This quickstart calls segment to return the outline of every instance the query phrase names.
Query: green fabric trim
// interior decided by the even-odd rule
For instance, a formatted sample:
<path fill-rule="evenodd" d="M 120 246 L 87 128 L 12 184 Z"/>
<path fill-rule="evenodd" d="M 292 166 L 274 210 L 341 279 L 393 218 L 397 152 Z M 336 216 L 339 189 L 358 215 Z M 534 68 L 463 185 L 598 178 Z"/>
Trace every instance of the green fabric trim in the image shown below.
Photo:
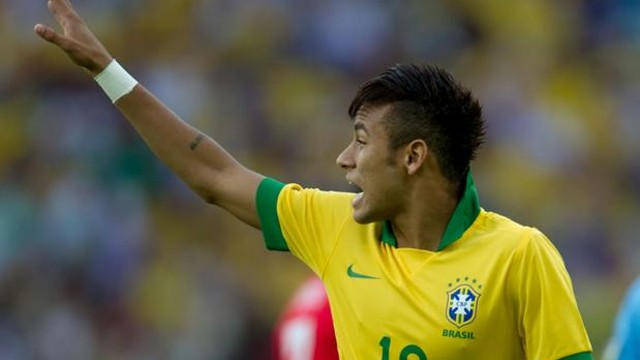
<path fill-rule="evenodd" d="M 285 184 L 271 178 L 265 178 L 260 183 L 256 193 L 256 202 L 257 210 L 266 247 L 271 250 L 284 251 L 290 251 L 282 232 L 279 221 L 277 211 L 277 203 L 280 192 Z"/>
<path fill-rule="evenodd" d="M 581 353 L 580 353 L 568 356 L 569 357 L 564 357 L 558 360 L 593 360 L 593 357 L 591 352 L 583 352 Z"/>
<path fill-rule="evenodd" d="M 466 178 L 466 183 L 464 192 L 449 221 L 437 250 L 440 251 L 460 238 L 465 231 L 470 227 L 480 213 L 479 197 L 470 170 Z M 393 232 L 390 221 L 385 221 L 382 230 L 380 237 L 381 241 L 393 247 L 397 247 L 397 241 Z"/>
<path fill-rule="evenodd" d="M 452 215 L 446 228 L 437 251 L 441 251 L 447 246 L 451 244 L 461 237 L 464 232 L 470 227 L 480 213 L 479 197 L 470 170 L 467 173 L 465 190 L 462 197 Z"/>
<path fill-rule="evenodd" d="M 381 241 L 393 247 L 397 247 L 397 241 L 393 232 L 392 227 L 390 221 L 384 221 L 380 238 Z"/>

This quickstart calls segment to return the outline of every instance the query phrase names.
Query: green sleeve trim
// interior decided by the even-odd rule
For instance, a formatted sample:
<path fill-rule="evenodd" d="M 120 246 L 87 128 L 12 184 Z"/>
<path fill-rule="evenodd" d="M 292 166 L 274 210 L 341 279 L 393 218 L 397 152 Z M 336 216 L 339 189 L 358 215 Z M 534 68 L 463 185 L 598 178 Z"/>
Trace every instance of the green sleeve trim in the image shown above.
<path fill-rule="evenodd" d="M 271 178 L 264 178 L 261 182 L 256 193 L 256 202 L 257 210 L 261 225 L 263 236 L 267 249 L 281 251 L 290 251 L 282 232 L 279 221 L 277 211 L 278 197 L 285 184 Z"/>
<path fill-rule="evenodd" d="M 570 355 L 570 356 L 559 359 L 560 360 L 593 360 L 593 357 L 591 352 L 583 352 L 578 354 Z"/>

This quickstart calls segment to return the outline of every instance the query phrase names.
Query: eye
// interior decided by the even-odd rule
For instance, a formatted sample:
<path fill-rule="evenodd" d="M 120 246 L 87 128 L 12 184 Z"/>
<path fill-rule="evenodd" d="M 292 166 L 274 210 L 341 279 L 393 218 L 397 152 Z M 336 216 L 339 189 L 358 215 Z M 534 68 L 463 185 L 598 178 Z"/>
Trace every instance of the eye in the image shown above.
<path fill-rule="evenodd" d="M 366 143 L 363 139 L 357 138 L 355 140 L 358 145 L 365 145 Z"/>

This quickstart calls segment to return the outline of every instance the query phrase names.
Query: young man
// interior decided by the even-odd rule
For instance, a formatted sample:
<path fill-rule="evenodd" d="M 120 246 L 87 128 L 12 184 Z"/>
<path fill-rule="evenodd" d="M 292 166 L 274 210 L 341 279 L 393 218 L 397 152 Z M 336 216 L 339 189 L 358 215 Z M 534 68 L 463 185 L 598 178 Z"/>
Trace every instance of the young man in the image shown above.
<path fill-rule="evenodd" d="M 325 285 L 330 301 L 341 359 L 423 360 L 430 359 L 591 359 L 591 347 L 578 310 L 570 280 L 560 255 L 542 233 L 480 208 L 469 166 L 482 139 L 484 128 L 479 103 L 441 68 L 404 65 L 393 67 L 362 86 L 348 110 L 354 121 L 354 138 L 336 161 L 346 172 L 347 180 L 363 190 L 357 194 L 321 191 L 279 182 L 246 169 L 211 139 L 184 123 L 127 73 L 115 61 L 72 8 L 68 0 L 49 0 L 48 5 L 64 33 L 39 24 L 34 28 L 37 34 L 66 52 L 70 59 L 90 73 L 159 158 L 207 201 L 222 207 L 243 221 L 263 231 L 268 248 L 290 251 L 317 273 Z"/>

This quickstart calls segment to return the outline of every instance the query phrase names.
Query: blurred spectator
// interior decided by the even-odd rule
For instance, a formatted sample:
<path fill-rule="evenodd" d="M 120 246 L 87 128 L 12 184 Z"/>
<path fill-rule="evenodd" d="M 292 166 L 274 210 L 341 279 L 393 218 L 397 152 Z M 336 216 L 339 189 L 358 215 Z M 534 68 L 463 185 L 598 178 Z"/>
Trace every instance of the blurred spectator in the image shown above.
<path fill-rule="evenodd" d="M 338 360 L 338 352 L 330 307 L 323 283 L 315 275 L 305 281 L 296 291 L 280 317 L 273 334 L 274 360 Z"/>
<path fill-rule="evenodd" d="M 635 360 L 640 359 L 640 278 L 638 278 L 631 286 L 623 302 L 620 307 L 615 323 L 613 335 L 605 351 L 604 360 Z"/>

